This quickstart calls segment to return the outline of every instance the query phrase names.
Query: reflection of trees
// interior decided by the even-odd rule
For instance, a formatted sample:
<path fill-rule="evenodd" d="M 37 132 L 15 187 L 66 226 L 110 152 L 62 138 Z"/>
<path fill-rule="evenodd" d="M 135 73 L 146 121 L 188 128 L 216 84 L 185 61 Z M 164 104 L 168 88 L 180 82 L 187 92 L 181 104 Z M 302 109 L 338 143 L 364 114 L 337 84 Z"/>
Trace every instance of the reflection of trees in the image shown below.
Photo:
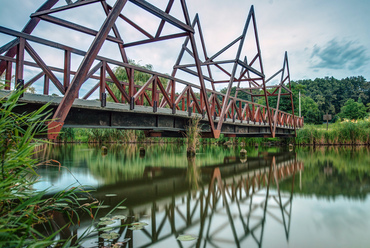
<path fill-rule="evenodd" d="M 201 179 L 201 169 L 197 165 L 195 156 L 188 156 L 187 158 L 188 162 L 188 166 L 186 175 L 189 185 L 192 189 L 196 190 L 200 187 L 199 186 Z"/>
<path fill-rule="evenodd" d="M 95 177 L 97 179 L 105 184 L 112 184 L 120 181 L 133 179 L 141 177 L 146 165 L 159 165 L 174 168 L 188 168 L 188 162 L 186 156 L 186 149 L 178 144 L 171 144 L 159 146 L 157 144 L 153 145 L 107 145 L 108 151 L 106 155 L 102 154 L 101 146 L 89 144 L 74 145 L 70 144 L 64 145 L 50 145 L 37 155 L 44 160 L 51 159 L 58 160 L 62 165 L 71 169 L 79 167 Z M 225 156 L 231 156 L 239 153 L 240 148 L 237 147 L 227 148 L 215 146 L 202 146 L 197 157 L 198 165 L 201 166 L 212 165 L 222 162 Z M 54 177 L 52 180 L 56 180 L 62 175 L 58 173 L 50 174 L 46 171 L 38 170 L 46 178 Z M 140 157 L 140 147 L 144 147 L 146 151 L 144 157 Z"/>
<path fill-rule="evenodd" d="M 368 148 L 364 147 L 354 147 L 350 148 L 346 147 L 323 147 L 314 149 L 311 148 L 298 151 L 298 157 L 304 161 L 305 165 L 305 171 L 302 175 L 301 187 L 302 189 L 295 193 L 307 195 L 314 195 L 318 197 L 324 197 L 330 199 L 334 199 L 338 196 L 344 196 L 348 198 L 359 199 L 365 199 L 370 192 L 370 153 Z M 283 188 L 287 187 L 285 183 L 289 184 L 289 182 L 284 182 Z M 295 183 L 298 184 L 297 180 Z"/>

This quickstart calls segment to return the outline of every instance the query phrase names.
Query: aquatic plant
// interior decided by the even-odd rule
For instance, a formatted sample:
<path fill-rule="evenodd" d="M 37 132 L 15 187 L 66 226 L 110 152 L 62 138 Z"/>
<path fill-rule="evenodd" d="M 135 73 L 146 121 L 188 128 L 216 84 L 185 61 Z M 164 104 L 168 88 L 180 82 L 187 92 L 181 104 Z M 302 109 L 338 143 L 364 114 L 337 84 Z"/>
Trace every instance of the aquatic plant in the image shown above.
<path fill-rule="evenodd" d="M 186 128 L 187 146 L 187 154 L 191 156 L 194 156 L 196 153 L 197 146 L 199 145 L 199 141 L 201 136 L 200 133 L 201 132 L 200 125 L 200 118 L 197 118 L 195 117 L 190 120 L 189 119 L 189 124 Z"/>
<path fill-rule="evenodd" d="M 64 190 L 60 192 L 53 197 L 44 199 L 46 191 L 42 191 L 36 192 L 32 187 L 36 180 L 37 176 L 35 169 L 40 163 L 32 156 L 36 147 L 45 141 L 36 139 L 36 136 L 46 132 L 46 127 L 45 123 L 48 119 L 47 104 L 34 112 L 21 114 L 15 112 L 16 107 L 20 106 L 18 100 L 24 91 L 14 91 L 9 93 L 6 98 L 0 99 L 0 155 L 1 159 L 0 202 L 0 247 L 25 247 L 31 245 L 34 247 L 46 247 L 66 240 L 55 241 L 55 237 L 65 226 L 61 227 L 50 235 L 45 236 L 35 228 L 37 224 L 52 227 L 53 215 L 57 213 L 64 214 L 68 217 L 71 223 L 74 218 L 78 223 L 80 210 L 90 211 L 89 208 L 90 204 L 80 204 L 76 193 L 84 190 L 80 188 L 73 188 Z"/>

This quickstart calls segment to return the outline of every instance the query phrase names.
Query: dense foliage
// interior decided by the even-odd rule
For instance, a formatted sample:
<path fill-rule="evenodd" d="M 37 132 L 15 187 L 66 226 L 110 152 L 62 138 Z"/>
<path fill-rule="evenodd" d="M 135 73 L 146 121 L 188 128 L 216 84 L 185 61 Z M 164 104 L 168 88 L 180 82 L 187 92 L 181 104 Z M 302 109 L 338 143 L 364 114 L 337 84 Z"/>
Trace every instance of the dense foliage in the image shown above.
<path fill-rule="evenodd" d="M 301 92 L 301 114 L 305 119 L 305 123 L 318 124 L 323 123 L 323 115 L 327 113 L 327 112 L 333 116 L 333 122 L 339 117 L 341 118 L 356 119 L 364 118 L 366 115 L 366 106 L 370 106 L 370 83 L 362 76 L 357 77 L 349 77 L 339 80 L 333 77 L 317 78 L 313 80 L 309 79 L 294 81 L 291 82 L 291 89 L 293 93 L 293 99 L 295 115 L 298 115 L 299 107 L 299 92 Z M 282 96 L 279 105 L 279 109 L 286 112 L 292 113 L 291 102 L 289 96 Z M 277 97 L 269 97 L 269 106 L 276 109 L 277 103 Z M 239 90 L 238 94 L 238 98 L 248 100 L 252 100 L 249 95 Z M 264 97 L 255 97 L 253 101 L 265 105 L 265 101 Z M 236 88 L 235 86 L 231 91 L 231 95 L 235 96 Z M 226 94 L 226 87 L 220 91 Z M 349 114 L 349 112 L 357 112 L 353 115 Z M 287 93 L 283 89 L 281 93 Z M 272 92 L 273 88 L 268 91 Z"/>

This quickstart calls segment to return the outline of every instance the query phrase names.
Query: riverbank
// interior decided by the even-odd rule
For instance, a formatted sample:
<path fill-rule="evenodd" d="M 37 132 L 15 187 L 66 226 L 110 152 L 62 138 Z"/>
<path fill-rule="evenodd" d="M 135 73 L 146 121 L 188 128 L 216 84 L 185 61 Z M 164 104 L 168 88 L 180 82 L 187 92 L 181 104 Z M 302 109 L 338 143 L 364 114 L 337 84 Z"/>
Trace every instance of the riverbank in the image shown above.
<path fill-rule="evenodd" d="M 329 125 L 329 129 L 326 131 L 326 125 L 305 125 L 304 128 L 297 131 L 297 136 L 294 142 L 299 145 L 370 145 L 370 118 L 356 121 L 345 120 L 341 122 L 337 122 Z"/>
<path fill-rule="evenodd" d="M 111 143 L 134 144 L 138 143 L 149 144 L 155 143 L 162 144 L 174 143 L 177 144 L 186 144 L 186 137 L 182 138 L 169 138 L 153 137 L 149 138 L 145 137 L 144 131 L 138 130 L 129 130 L 107 129 L 103 129 L 63 128 L 57 139 L 53 142 L 58 143 Z M 233 138 L 225 137 L 222 133 L 219 138 L 215 139 L 198 137 L 200 144 L 231 144 L 260 145 L 264 144 L 268 146 L 278 145 L 289 142 L 284 139 L 276 138 L 249 138 L 245 137 Z"/>

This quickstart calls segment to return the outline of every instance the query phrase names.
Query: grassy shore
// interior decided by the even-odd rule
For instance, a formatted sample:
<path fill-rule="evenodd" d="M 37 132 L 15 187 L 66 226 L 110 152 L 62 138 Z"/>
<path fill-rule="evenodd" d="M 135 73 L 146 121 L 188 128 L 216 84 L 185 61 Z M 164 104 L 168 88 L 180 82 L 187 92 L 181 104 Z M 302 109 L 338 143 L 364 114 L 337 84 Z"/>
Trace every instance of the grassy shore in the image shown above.
<path fill-rule="evenodd" d="M 297 132 L 296 144 L 303 145 L 370 145 L 370 118 L 366 118 L 368 119 L 354 121 L 346 120 L 339 122 L 334 123 L 329 125 L 329 129 L 326 131 L 326 125 L 305 125 L 305 127 Z"/>

